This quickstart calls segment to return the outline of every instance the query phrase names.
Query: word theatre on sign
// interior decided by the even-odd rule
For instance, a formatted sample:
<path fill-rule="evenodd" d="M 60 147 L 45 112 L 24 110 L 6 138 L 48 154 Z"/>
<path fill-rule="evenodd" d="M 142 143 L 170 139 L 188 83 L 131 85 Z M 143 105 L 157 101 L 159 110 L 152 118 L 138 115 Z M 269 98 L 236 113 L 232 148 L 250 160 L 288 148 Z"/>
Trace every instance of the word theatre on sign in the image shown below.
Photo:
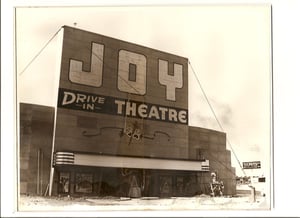
<path fill-rule="evenodd" d="M 57 123 L 57 131 L 61 131 L 57 134 L 56 141 L 58 146 L 70 149 L 85 150 L 93 149 L 99 151 L 108 153 L 129 154 L 127 150 L 122 148 L 126 141 L 121 132 L 130 126 L 138 129 L 142 136 L 140 142 L 130 142 L 132 146 L 139 145 L 148 146 L 148 151 L 153 155 L 162 150 L 161 143 L 166 143 L 166 151 L 171 148 L 171 143 L 178 140 L 179 144 L 176 156 L 180 156 L 180 149 L 187 145 L 188 137 L 188 59 L 183 57 L 164 52 L 143 46 L 75 28 L 64 26 L 64 32 L 61 69 L 59 88 Z M 76 134 L 71 142 L 67 143 L 68 135 L 64 132 Z M 83 120 L 83 116 L 87 120 L 92 119 L 91 123 L 77 120 Z M 95 137 L 85 138 L 87 132 Z M 136 148 L 135 154 L 144 152 Z"/>

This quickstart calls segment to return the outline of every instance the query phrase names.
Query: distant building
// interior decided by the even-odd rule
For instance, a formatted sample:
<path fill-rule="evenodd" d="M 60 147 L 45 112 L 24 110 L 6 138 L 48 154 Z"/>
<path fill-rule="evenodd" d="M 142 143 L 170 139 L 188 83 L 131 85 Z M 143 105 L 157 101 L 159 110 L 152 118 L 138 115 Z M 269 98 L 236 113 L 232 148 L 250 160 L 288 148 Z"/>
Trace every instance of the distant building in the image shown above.
<path fill-rule="evenodd" d="M 64 26 L 64 34 L 57 108 L 20 103 L 20 193 L 37 194 L 41 195 L 47 193 L 65 195 L 106 195 L 135 197 L 148 196 L 168 197 L 173 196 L 191 196 L 199 194 L 209 194 L 210 172 L 216 172 L 218 179 L 224 181 L 224 195 L 234 195 L 236 191 L 235 169 L 231 165 L 230 151 L 226 150 L 226 134 L 221 132 L 188 125 L 188 60 L 182 57 L 82 30 Z"/>

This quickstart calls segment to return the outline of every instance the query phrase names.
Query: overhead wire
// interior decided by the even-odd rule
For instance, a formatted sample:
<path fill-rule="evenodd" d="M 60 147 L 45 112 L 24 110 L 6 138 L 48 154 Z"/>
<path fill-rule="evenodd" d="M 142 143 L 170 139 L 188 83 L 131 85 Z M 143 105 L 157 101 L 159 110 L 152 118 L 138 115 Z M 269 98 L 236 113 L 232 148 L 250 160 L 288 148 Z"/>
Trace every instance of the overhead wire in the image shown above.
<path fill-rule="evenodd" d="M 215 112 L 204 90 L 196 73 L 190 61 L 188 62 L 199 85 L 202 92 L 212 112 L 214 117 L 217 122 L 220 129 L 224 132 L 224 130 L 218 118 L 217 117 Z M 38 57 L 44 50 L 49 44 L 57 35 L 63 27 L 63 26 L 59 28 L 54 34 L 39 51 L 31 60 L 26 66 L 19 74 L 21 76 L 28 68 Z M 226 139 L 226 140 L 230 147 L 236 159 L 244 174 L 246 175 L 236 154 L 233 148 L 231 143 L 228 138 L 227 136 Z M 140 93 L 137 89 L 130 84 L 127 80 L 122 77 L 122 76 L 119 75 L 117 76 L 138 93 Z M 92 51 L 92 52 L 95 56 L 97 58 L 102 61 L 104 60 L 96 54 Z M 219 163 L 227 168 L 225 165 L 215 159 Z M 125 112 L 125 120 L 127 116 Z M 128 101 L 130 101 L 129 98 L 128 96 Z M 145 101 L 145 99 L 142 100 Z"/>
<path fill-rule="evenodd" d="M 117 74 L 118 78 L 119 78 L 135 91 L 138 94 L 142 96 L 143 100 L 142 102 L 145 103 L 145 96 L 138 90 L 133 86 L 124 78 L 119 74 Z M 125 133 L 127 128 L 127 118 L 128 118 L 126 110 L 125 109 L 124 118 L 124 126 L 123 133 Z M 104 63 L 104 62 L 103 58 L 102 58 L 91 49 L 93 55 L 97 58 Z M 127 102 L 130 102 L 131 98 L 131 93 L 127 92 Z M 144 119 L 142 116 L 142 133 L 144 129 Z M 108 65 L 107 68 L 110 69 L 114 69 Z M 128 145 L 132 144 L 131 143 L 131 140 L 130 140 Z M 134 134 L 134 133 L 135 132 L 131 133 Z"/>
<path fill-rule="evenodd" d="M 36 59 L 43 51 L 48 45 L 56 36 L 63 27 L 63 26 L 59 28 L 57 32 L 55 32 L 55 33 L 46 43 L 39 51 L 30 61 L 19 74 L 20 75 L 22 75 L 28 68 Z M 139 91 L 129 83 L 127 82 L 128 81 L 121 76 L 119 75 L 117 76 L 138 93 L 141 95 Z M 103 59 L 98 55 L 92 51 L 92 52 L 95 56 L 97 58 L 101 61 L 103 61 Z M 112 67 L 107 67 L 110 68 Z"/>
<path fill-rule="evenodd" d="M 30 61 L 25 67 L 19 74 L 19 76 L 23 76 L 22 75 L 31 65 L 41 54 L 50 43 L 58 34 L 60 31 L 60 30 L 64 28 L 64 26 L 63 26 L 59 28 L 53 35 L 45 44 L 37 53 Z M 137 93 L 141 95 L 142 95 L 141 93 L 124 78 L 118 74 L 118 77 L 123 81 Z M 99 55 L 92 51 L 92 54 L 98 59 L 103 62 L 103 57 L 102 59 Z M 127 100 L 129 103 L 130 99 L 130 93 L 127 93 Z M 125 127 L 126 129 L 126 124 L 127 116 L 126 111 L 124 115 L 125 117 Z M 142 128 L 144 128 L 144 124 L 143 122 L 144 118 L 142 118 Z M 145 102 L 145 98 L 143 95 L 143 103 Z M 107 67 L 112 69 L 112 67 L 107 66 Z M 125 129 L 124 130 L 125 132 Z"/>
<path fill-rule="evenodd" d="M 39 51 L 31 60 L 19 74 L 21 76 L 27 69 L 36 59 L 48 45 L 56 36 L 60 31 L 63 27 L 60 27 L 56 33 L 55 31 L 55 33 L 47 42 Z"/>
<path fill-rule="evenodd" d="M 202 92 L 218 124 L 222 132 L 225 132 L 223 127 L 222 127 L 221 123 L 217 117 L 217 116 L 201 84 L 192 65 L 191 65 L 190 61 L 188 62 L 191 67 L 194 74 Z M 233 175 L 235 175 L 230 168 L 220 161 L 214 156 L 212 152 L 208 152 L 210 153 L 211 160 L 212 159 L 216 162 L 221 165 L 226 169 Z M 227 136 L 226 139 L 226 140 L 230 147 L 235 157 L 245 176 L 246 176 L 246 174 L 243 169 L 237 156 L 233 148 L 231 143 L 228 138 Z M 118 73 L 118 77 L 122 80 L 129 86 L 141 95 L 139 91 L 133 86 L 124 78 L 120 75 Z M 103 61 L 103 59 L 92 51 L 92 52 L 99 60 Z M 128 93 L 128 99 L 126 100 L 130 101 L 130 93 Z M 125 127 L 126 125 L 126 120 L 127 116 L 125 112 Z M 112 67 L 108 66 L 106 67 L 109 68 L 113 69 Z M 143 98 L 143 101 L 145 101 L 145 98 Z"/>
<path fill-rule="evenodd" d="M 199 85 L 210 108 L 222 132 L 225 132 L 224 129 L 221 124 L 206 94 L 206 93 L 203 88 L 189 60 L 189 65 L 190 65 L 195 76 Z M 234 155 L 236 160 L 237 160 L 245 176 L 247 176 L 246 175 L 235 152 L 230 142 L 227 136 L 226 139 L 226 140 L 228 144 L 229 144 Z M 231 169 L 229 168 L 224 164 L 220 161 L 216 159 L 218 158 L 213 157 L 212 153 L 210 153 L 211 158 L 228 170 L 233 174 Z M 125 79 L 121 76 L 119 75 L 117 76 L 138 93 L 140 94 L 140 92 L 134 87 Z M 99 60 L 103 61 L 103 59 L 97 55 L 98 54 L 93 53 Z M 126 120 L 127 116 L 125 113 L 125 118 Z M 128 98 L 128 101 L 130 101 L 130 98 Z M 108 68 L 112 68 L 110 67 L 108 66 Z M 129 94 L 130 96 L 130 93 Z"/>
<path fill-rule="evenodd" d="M 223 127 L 222 127 L 221 123 L 217 117 L 217 116 L 207 96 L 205 91 L 204 90 L 198 77 L 190 61 L 188 61 L 189 64 L 196 79 L 204 96 L 207 103 L 208 103 L 209 107 L 212 112 L 214 117 L 217 122 L 218 125 L 222 132 L 225 132 Z M 231 143 L 228 138 L 228 136 L 227 135 L 226 140 L 227 142 L 230 147 L 232 152 L 240 167 L 245 176 L 246 176 L 246 174 L 236 154 Z"/>

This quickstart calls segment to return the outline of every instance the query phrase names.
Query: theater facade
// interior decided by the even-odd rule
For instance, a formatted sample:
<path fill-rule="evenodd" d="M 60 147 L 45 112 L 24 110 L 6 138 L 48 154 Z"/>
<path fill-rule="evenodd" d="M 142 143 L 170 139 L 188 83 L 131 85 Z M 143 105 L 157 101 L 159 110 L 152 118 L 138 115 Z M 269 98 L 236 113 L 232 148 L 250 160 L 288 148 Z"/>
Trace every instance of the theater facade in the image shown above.
<path fill-rule="evenodd" d="M 138 197 L 157 196 L 155 197 L 191 196 L 210 193 L 211 172 L 216 172 L 219 179 L 225 183 L 224 195 L 235 195 L 235 170 L 231 165 L 231 154 L 226 148 L 226 133 L 188 125 L 188 59 L 183 57 L 101 35 L 66 26 L 64 26 L 60 74 L 57 103 L 56 107 L 20 103 L 19 178 L 19 190 L 21 194 L 56 195 L 80 195 Z"/>

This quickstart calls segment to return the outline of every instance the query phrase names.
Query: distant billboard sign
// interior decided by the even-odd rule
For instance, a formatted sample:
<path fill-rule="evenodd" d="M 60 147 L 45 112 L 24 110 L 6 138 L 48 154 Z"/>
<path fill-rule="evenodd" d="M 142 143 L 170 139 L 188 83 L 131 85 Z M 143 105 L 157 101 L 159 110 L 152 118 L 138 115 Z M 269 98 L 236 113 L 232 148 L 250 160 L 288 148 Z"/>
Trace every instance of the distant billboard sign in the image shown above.
<path fill-rule="evenodd" d="M 257 169 L 261 168 L 261 162 L 259 161 L 252 161 L 250 162 L 243 162 L 243 169 Z"/>
<path fill-rule="evenodd" d="M 122 155 L 146 156 L 181 158 L 188 155 L 188 59 L 168 53 L 75 28 L 64 26 L 64 32 L 61 67 L 58 95 L 55 143 L 56 150 L 73 150 L 87 152 L 91 151 Z"/>

